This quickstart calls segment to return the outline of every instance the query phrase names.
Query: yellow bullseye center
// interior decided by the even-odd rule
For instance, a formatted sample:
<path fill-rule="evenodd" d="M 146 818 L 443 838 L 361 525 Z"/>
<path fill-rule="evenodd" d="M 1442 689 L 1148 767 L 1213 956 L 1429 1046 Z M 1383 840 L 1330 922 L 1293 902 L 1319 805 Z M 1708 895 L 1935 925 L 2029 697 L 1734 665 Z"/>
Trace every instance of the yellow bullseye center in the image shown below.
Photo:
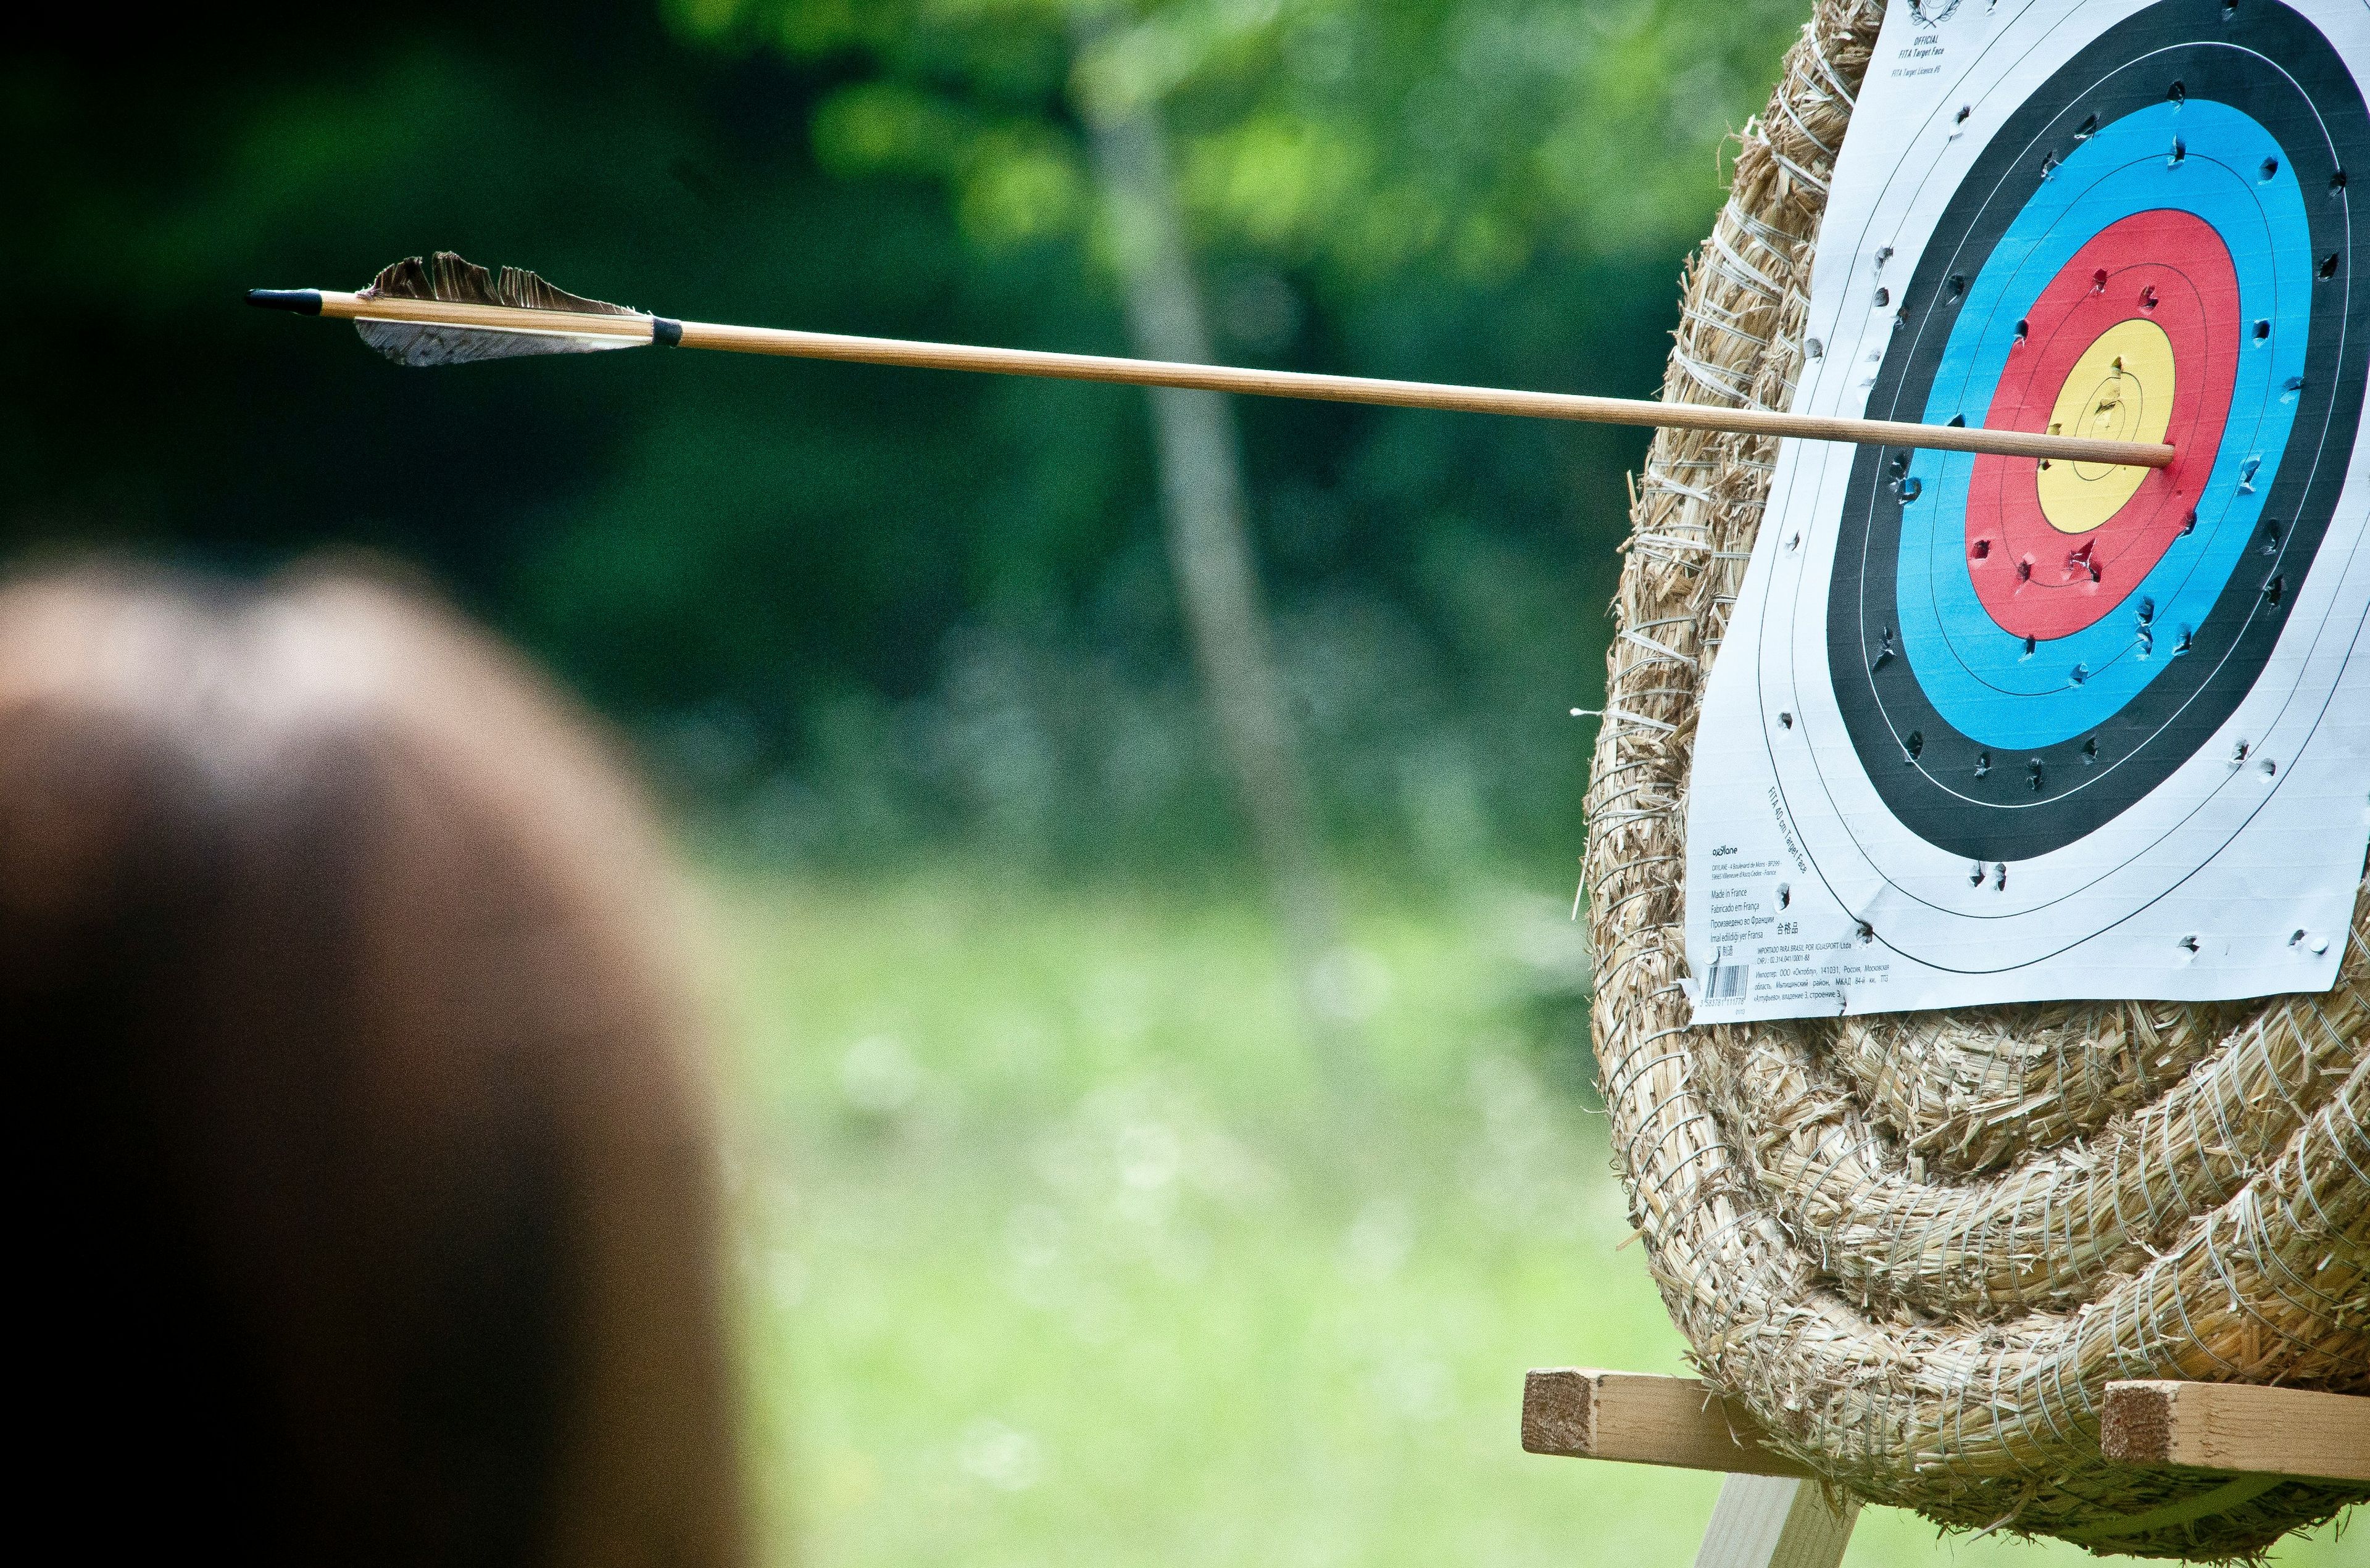
<path fill-rule="evenodd" d="M 2167 334 L 2152 321 L 2133 317 L 2111 326 L 2087 348 L 2069 371 L 2053 406 L 2048 428 L 2051 433 L 2120 441 L 2163 442 L 2174 401 L 2174 353 Z M 2130 500 L 2151 471 L 2141 467 L 2043 461 L 2037 475 L 2040 506 L 2048 521 L 2062 532 L 2077 535 L 2099 528 Z"/>

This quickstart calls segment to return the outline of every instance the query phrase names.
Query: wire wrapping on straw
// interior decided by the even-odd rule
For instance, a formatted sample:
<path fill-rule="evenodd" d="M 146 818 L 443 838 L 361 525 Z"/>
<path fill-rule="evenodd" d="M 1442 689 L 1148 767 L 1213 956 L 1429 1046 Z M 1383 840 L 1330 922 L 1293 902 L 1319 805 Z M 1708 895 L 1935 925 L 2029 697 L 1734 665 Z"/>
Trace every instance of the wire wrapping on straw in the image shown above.
<path fill-rule="evenodd" d="M 2117 1467 L 2098 1452 L 2098 1404 L 2106 1381 L 2133 1376 L 2241 1379 L 2370 1393 L 2370 903 L 2359 902 L 2336 990 L 2247 1006 L 2095 1001 L 1688 1030 L 1682 932 L 1684 795 L 1699 700 L 1759 523 L 1777 449 L 1756 438 L 1663 429 L 1636 488 L 1605 707 L 1593 763 L 1587 869 L 1599 976 L 1593 1018 L 1616 1155 L 1657 1284 L 1708 1380 L 1751 1407 L 1783 1448 L 1850 1492 L 1961 1526 L 2064 1536 L 2106 1551 L 2206 1558 L 2245 1556 L 2366 1494 L 2364 1488 L 2293 1481 L 2232 1489 L 2224 1478 Z M 1834 163 L 1882 14 L 1875 0 L 1821 0 L 1766 113 L 1743 132 L 1730 202 L 1682 278 L 1685 303 L 1663 387 L 1672 401 L 1785 407 L 1801 363 L 1812 246 Z"/>

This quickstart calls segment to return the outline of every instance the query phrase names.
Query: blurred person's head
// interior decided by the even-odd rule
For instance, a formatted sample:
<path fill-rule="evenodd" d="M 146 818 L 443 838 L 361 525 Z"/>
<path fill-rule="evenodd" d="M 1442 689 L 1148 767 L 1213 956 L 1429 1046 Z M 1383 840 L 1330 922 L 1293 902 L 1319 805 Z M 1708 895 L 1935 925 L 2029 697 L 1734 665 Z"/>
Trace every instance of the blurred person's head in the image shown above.
<path fill-rule="evenodd" d="M 673 876 L 647 813 L 589 725 L 514 658 L 421 598 L 354 575 L 311 571 L 248 589 L 113 569 L 80 569 L 0 586 L 0 1009 L 25 1128 L 16 1274 L 30 1311 L 34 1516 L 69 1523 L 78 1550 L 207 1546 L 261 1561 L 713 1564 L 737 1557 L 736 1476 L 707 1082 L 673 932 Z"/>

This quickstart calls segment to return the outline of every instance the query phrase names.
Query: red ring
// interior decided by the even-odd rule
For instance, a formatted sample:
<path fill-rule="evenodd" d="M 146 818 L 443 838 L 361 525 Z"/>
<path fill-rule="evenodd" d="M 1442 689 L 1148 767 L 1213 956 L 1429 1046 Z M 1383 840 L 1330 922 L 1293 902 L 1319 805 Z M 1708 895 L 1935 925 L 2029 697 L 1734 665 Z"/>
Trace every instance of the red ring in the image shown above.
<path fill-rule="evenodd" d="M 2091 343 L 2117 323 L 2136 318 L 2153 321 L 2169 338 L 2176 370 L 2171 417 L 2165 437 L 2178 451 L 2170 466 L 2150 472 L 2132 497 L 2101 525 L 2082 534 L 2066 534 L 2052 525 L 2040 505 L 2035 460 L 1980 455 L 1974 462 L 1966 510 L 1967 560 L 1978 598 L 1996 623 L 2013 635 L 2044 640 L 2069 635 L 2100 620 L 2131 593 L 2189 523 L 2199 488 L 2213 466 L 2226 422 L 2241 338 L 2238 281 L 2227 249 L 2213 226 L 2186 211 L 2154 210 L 2131 215 L 2101 230 L 2080 248 L 2035 299 L 1983 423 L 1985 428 L 2043 431 L 2070 370 Z"/>

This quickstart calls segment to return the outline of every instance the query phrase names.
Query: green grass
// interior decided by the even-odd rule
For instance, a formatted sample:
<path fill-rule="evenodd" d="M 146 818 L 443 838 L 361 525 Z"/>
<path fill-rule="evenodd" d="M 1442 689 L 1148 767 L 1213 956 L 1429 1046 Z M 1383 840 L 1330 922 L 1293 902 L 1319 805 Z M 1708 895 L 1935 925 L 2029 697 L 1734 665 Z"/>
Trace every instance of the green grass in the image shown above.
<path fill-rule="evenodd" d="M 1410 906 L 1397 889 L 1369 889 L 1326 995 L 1367 1037 L 1377 1076 L 1360 1115 L 1342 1114 L 1304 1050 L 1260 906 L 1153 887 L 1061 890 L 945 873 L 878 883 L 725 879 L 718 887 L 734 1053 L 728 1062 L 756 1491 L 768 1559 L 838 1568 L 869 1564 L 1592 1564 L 1682 1568 L 1693 1560 L 1716 1477 L 1524 1456 L 1515 1436 L 1523 1370 L 1573 1362 L 1671 1373 L 1686 1368 L 1628 1230 L 1584 1077 L 1579 936 L 1551 895 L 1485 887 Z M 1952 1539 L 1903 1512 L 1869 1511 L 1847 1563 L 2027 1564 L 2083 1560 L 2073 1548 Z M 2361 1540 L 2322 1532 L 2275 1555 L 2286 1568 L 2370 1562 Z"/>

